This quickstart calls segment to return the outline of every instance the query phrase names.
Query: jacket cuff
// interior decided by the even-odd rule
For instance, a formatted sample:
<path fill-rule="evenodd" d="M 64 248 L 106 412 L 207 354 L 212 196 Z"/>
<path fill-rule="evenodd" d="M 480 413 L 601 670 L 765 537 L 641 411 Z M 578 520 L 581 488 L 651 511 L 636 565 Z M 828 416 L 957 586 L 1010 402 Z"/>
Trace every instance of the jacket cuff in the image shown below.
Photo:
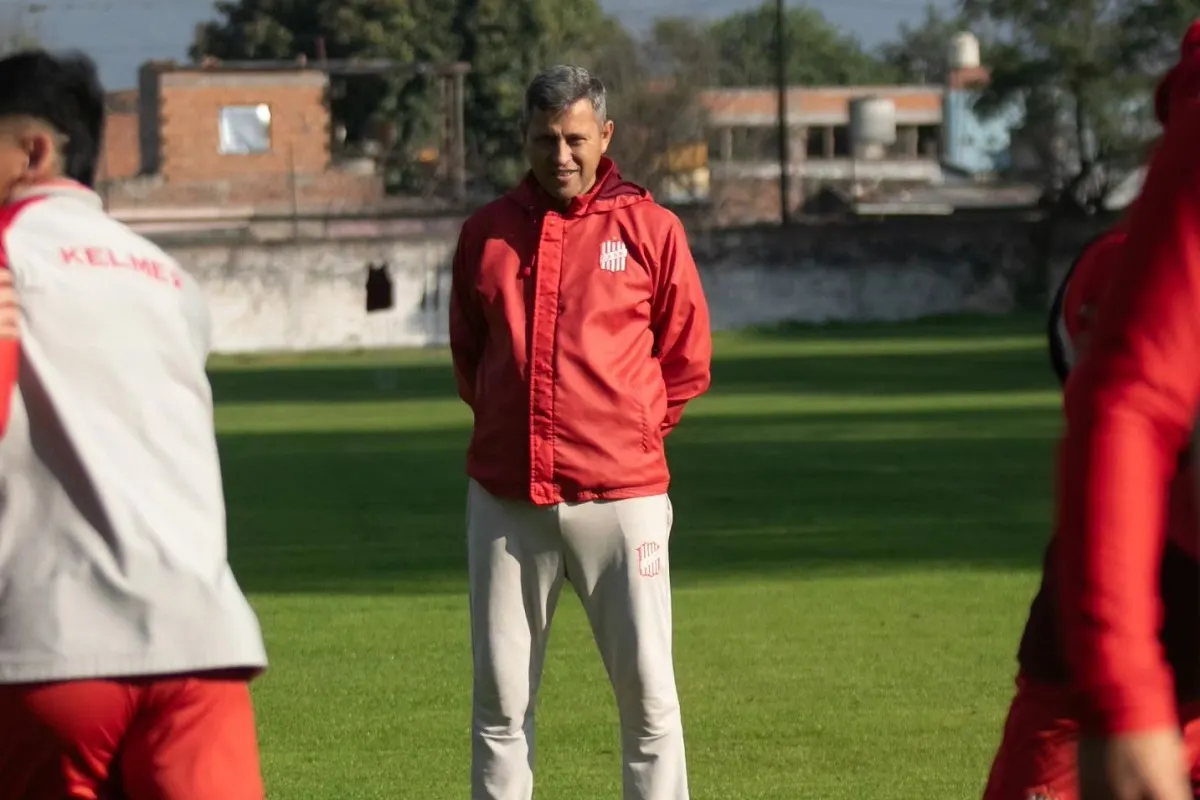
<path fill-rule="evenodd" d="M 1080 732 L 1085 736 L 1104 737 L 1141 733 L 1158 730 L 1177 728 L 1179 723 L 1177 709 L 1173 691 L 1169 678 L 1164 685 L 1151 685 L 1111 687 L 1101 691 L 1090 691 L 1081 696 Z"/>

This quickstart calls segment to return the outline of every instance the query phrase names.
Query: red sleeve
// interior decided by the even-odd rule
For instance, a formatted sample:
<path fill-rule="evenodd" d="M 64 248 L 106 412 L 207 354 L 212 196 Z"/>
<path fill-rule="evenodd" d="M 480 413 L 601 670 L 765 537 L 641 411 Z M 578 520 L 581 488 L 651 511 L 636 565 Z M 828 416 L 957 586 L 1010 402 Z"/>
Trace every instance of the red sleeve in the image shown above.
<path fill-rule="evenodd" d="M 655 341 L 655 351 L 660 363 L 667 390 L 668 408 L 662 427 L 664 435 L 669 434 L 679 422 L 687 402 L 704 393 L 709 388 L 712 348 L 709 312 L 698 272 L 681 222 L 675 217 L 667 232 L 652 307 L 652 325 Z"/>
<path fill-rule="evenodd" d="M 16 385 L 19 372 L 20 348 L 20 343 L 18 339 L 0 339 L 0 438 L 6 433 L 10 417 L 12 397 Z M 3 246 L 3 232 L 0 232 L 0 270 L 9 271 L 9 265 L 8 258 Z"/>
<path fill-rule="evenodd" d="M 478 247 L 470 238 L 467 225 L 463 225 L 453 259 L 451 288 L 449 303 L 449 337 L 458 394 L 469 407 L 474 405 L 476 372 L 481 358 L 486 334 L 486 324 L 482 308 L 475 285 L 475 279 L 478 269 Z"/>
<path fill-rule="evenodd" d="M 1159 582 L 1167 494 L 1179 454 L 1188 443 L 1200 403 L 1200 193 L 1200 104 L 1190 102 L 1172 109 L 1172 123 L 1152 163 L 1143 191 L 1132 213 L 1124 255 L 1099 306 L 1087 357 L 1080 361 L 1067 383 L 1065 395 L 1066 429 L 1059 454 L 1058 507 L 1060 610 L 1066 650 L 1086 732 L 1114 734 L 1165 728 L 1177 724 L 1172 679 L 1158 641 L 1162 615 Z"/>
<path fill-rule="evenodd" d="M 1125 234 L 1111 231 L 1102 237 L 1084 251 L 1066 283 L 1061 311 L 1064 330 L 1074 350 L 1081 350 L 1086 344 L 1097 306 L 1120 263 Z"/>
<path fill-rule="evenodd" d="M 18 340 L 14 339 L 0 340 L 0 438 L 6 433 L 10 416 L 12 398 L 19 372 L 20 345 Z"/>

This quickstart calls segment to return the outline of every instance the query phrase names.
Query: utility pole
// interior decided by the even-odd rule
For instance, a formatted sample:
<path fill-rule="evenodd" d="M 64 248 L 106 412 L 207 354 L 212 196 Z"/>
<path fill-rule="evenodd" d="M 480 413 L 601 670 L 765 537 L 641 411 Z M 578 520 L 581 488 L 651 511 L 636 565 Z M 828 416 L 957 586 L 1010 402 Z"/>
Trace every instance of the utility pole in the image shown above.
<path fill-rule="evenodd" d="M 786 26 L 786 0 L 776 0 L 776 48 L 778 128 L 778 156 L 780 172 L 779 185 L 781 208 L 781 225 L 788 226 L 791 222 L 790 199 L 790 138 L 787 99 L 788 87 L 787 70 L 788 56 Z"/>

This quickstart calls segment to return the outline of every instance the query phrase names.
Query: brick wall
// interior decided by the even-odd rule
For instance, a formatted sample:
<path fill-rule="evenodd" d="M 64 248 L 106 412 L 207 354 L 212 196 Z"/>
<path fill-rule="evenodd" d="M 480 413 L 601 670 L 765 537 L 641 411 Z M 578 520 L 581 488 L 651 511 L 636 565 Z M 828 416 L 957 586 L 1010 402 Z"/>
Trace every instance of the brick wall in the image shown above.
<path fill-rule="evenodd" d="M 105 97 L 106 119 L 97 169 L 97 180 L 101 182 L 132 177 L 139 174 L 141 167 L 138 106 L 138 91 L 133 89 L 108 92 Z"/>
<path fill-rule="evenodd" d="M 288 72 L 248 73 L 211 71 L 166 72 L 161 75 L 159 114 L 162 140 L 160 173 L 170 183 L 238 178 L 252 172 L 258 175 L 313 174 L 326 170 L 330 160 L 330 115 L 326 105 L 327 75 L 311 69 Z M 246 155 L 222 155 L 219 148 L 219 128 L 221 109 L 232 106 L 253 106 L 265 103 L 271 111 L 270 152 Z"/>
<path fill-rule="evenodd" d="M 294 208 L 305 213 L 351 211 L 379 204 L 383 195 L 382 182 L 378 176 L 330 170 L 319 174 L 297 175 L 294 180 L 287 174 L 254 175 L 252 179 L 238 177 L 217 180 L 180 182 L 168 181 L 160 176 L 148 176 L 111 182 L 103 187 L 107 205 L 114 210 L 144 207 L 251 207 L 261 214 L 288 213 Z"/>
<path fill-rule="evenodd" d="M 103 189 L 112 208 L 246 205 L 265 213 L 354 209 L 380 202 L 385 193 L 381 176 L 330 165 L 330 113 L 327 106 L 328 77 L 321 71 L 301 68 L 255 72 L 204 67 L 180 68 L 170 64 L 148 63 L 140 71 L 135 114 L 113 114 L 111 120 L 112 136 L 104 157 L 108 177 Z M 271 112 L 269 152 L 252 154 L 222 154 L 220 146 L 221 111 L 226 107 L 267 105 Z M 131 168 L 130 159 L 136 159 L 141 169 Z"/>
<path fill-rule="evenodd" d="M 98 173 L 98 180 L 105 181 L 127 179 L 139 174 L 141 167 L 141 161 L 139 137 L 139 119 L 136 112 L 110 113 L 107 117 Z"/>

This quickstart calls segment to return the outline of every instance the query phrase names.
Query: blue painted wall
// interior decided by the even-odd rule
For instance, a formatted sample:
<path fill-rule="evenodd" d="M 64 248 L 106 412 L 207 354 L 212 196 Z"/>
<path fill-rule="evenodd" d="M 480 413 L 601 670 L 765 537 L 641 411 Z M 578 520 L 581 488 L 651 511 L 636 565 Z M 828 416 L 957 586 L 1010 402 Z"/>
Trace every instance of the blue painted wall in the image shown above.
<path fill-rule="evenodd" d="M 979 92 L 973 90 L 953 89 L 946 92 L 943 98 L 943 160 L 947 165 L 972 173 L 1002 171 L 1010 165 L 1010 131 L 1021 123 L 1021 111 L 1018 105 L 989 118 L 982 118 L 971 108 Z"/>

